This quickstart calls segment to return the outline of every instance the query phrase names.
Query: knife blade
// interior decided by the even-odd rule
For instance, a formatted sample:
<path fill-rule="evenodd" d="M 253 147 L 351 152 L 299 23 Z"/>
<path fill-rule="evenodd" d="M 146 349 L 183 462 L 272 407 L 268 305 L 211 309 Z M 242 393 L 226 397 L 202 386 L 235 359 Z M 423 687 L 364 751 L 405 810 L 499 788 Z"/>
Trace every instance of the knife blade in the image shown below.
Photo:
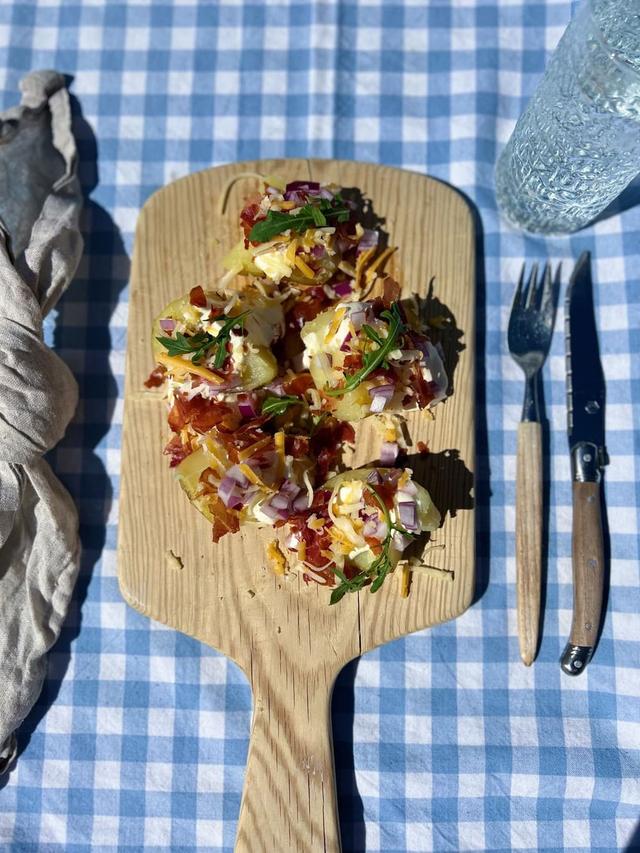
<path fill-rule="evenodd" d="M 566 377 L 567 395 L 567 429 L 571 462 L 573 501 L 572 546 L 573 592 L 573 615 L 570 637 L 560 660 L 563 672 L 575 676 L 584 671 L 594 652 L 602 613 L 604 566 L 603 531 L 601 497 L 602 472 L 608 461 L 605 443 L 605 381 L 600 358 L 594 308 L 590 253 L 584 251 L 575 266 L 566 295 L 565 314 Z"/>

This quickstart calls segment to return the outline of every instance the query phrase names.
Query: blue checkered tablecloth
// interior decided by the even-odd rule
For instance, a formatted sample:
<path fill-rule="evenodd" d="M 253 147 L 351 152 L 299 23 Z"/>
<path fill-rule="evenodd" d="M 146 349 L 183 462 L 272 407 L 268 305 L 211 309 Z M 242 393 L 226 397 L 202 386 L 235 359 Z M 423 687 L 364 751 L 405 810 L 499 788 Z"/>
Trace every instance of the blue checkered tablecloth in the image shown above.
<path fill-rule="evenodd" d="M 118 593 L 115 561 L 129 261 L 137 213 L 152 191 L 187 172 L 239 159 L 291 156 L 350 158 L 390 164 L 431 173 L 460 187 L 475 203 L 481 215 L 478 418 L 478 601 L 462 618 L 372 652 L 342 673 L 334 697 L 334 730 L 344 851 L 607 851 L 640 849 L 640 590 L 638 521 L 640 425 L 640 208 L 621 211 L 634 195 L 629 192 L 610 217 L 569 240 L 535 240 L 507 231 L 497 219 L 493 190 L 493 165 L 571 14 L 569 0 L 403 0 L 285 0 L 281 2 L 111 2 L 107 0 L 17 0 L 0 3 L 0 88 L 3 108 L 17 101 L 18 78 L 31 69 L 51 66 L 73 77 L 82 180 L 89 197 L 83 223 L 87 250 L 77 277 L 48 327 L 49 338 L 78 377 L 82 397 L 77 417 L 51 461 L 79 505 L 84 555 L 74 606 L 53 655 L 43 696 L 20 732 L 21 756 L 14 771 L 0 783 L 0 849 L 4 851 L 232 850 L 239 808 L 251 710 L 250 690 L 239 669 L 201 644 L 147 620 L 126 606 Z M 511 292 L 523 258 L 575 259 L 584 247 L 593 250 L 598 319 L 609 400 L 607 493 L 611 548 L 611 582 L 605 627 L 596 658 L 578 680 L 562 676 L 558 663 L 571 618 L 570 487 L 565 432 L 563 341 L 560 315 L 545 376 L 546 409 L 551 424 L 549 568 L 543 641 L 539 658 L 530 670 L 518 663 L 514 575 L 515 446 L 522 380 L 504 347 Z"/>

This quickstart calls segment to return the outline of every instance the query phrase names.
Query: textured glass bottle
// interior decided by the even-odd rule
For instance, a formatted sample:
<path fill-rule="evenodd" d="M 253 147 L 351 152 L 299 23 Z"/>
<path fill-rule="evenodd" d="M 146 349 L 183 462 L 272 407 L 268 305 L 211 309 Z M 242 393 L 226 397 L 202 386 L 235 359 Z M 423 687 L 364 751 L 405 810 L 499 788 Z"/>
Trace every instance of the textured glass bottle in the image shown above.
<path fill-rule="evenodd" d="M 543 79 L 519 121 L 498 163 L 496 171 L 496 195 L 501 212 L 510 223 L 527 231 L 541 233 L 560 233 L 573 231 L 587 224 L 615 198 L 640 170 L 640 0 L 583 0 L 550 61 Z"/>

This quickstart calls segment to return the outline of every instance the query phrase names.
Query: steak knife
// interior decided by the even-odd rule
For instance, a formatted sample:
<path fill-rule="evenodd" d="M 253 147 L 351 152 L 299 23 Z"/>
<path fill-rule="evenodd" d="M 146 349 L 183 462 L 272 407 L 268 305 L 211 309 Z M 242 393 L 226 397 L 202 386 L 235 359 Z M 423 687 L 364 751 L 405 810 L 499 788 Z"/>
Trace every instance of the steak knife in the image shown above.
<path fill-rule="evenodd" d="M 594 309 L 590 253 L 584 252 L 580 257 L 572 274 L 566 297 L 565 324 L 568 439 L 571 458 L 573 501 L 572 549 L 573 589 L 573 616 L 570 637 L 560 660 L 563 671 L 569 675 L 579 675 L 585 668 L 593 655 L 602 614 L 604 569 L 603 527 L 601 496 L 602 472 L 608 461 L 605 445 L 605 381 L 600 359 Z"/>

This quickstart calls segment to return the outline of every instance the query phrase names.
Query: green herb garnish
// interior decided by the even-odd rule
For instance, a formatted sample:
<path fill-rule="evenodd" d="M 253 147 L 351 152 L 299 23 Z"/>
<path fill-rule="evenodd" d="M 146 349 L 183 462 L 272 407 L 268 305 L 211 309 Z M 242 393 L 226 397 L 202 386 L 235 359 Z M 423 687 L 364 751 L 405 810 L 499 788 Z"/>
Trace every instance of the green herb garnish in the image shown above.
<path fill-rule="evenodd" d="M 406 536 L 412 537 L 416 536 L 401 526 L 391 522 L 389 511 L 378 491 L 371 485 L 365 482 L 365 486 L 375 498 L 381 510 L 388 529 L 387 535 L 383 541 L 381 552 L 368 568 L 360 572 L 349 580 L 344 573 L 336 567 L 333 567 L 333 571 L 342 582 L 331 592 L 330 605 L 338 603 L 347 592 L 356 592 L 362 589 L 365 584 L 371 581 L 370 592 L 374 593 L 381 587 L 392 568 L 389 551 L 391 546 L 393 532 L 396 531 Z"/>
<path fill-rule="evenodd" d="M 291 406 L 304 403 L 302 399 L 296 396 L 291 395 L 279 396 L 272 395 L 265 398 L 262 404 L 261 410 L 262 414 L 277 415 L 284 414 L 287 409 Z"/>
<path fill-rule="evenodd" d="M 227 317 L 223 315 L 214 318 L 209 322 L 214 322 L 220 320 L 224 321 L 220 330 L 215 336 L 203 331 L 188 337 L 181 333 L 176 333 L 175 338 L 167 337 L 156 337 L 157 341 L 164 346 L 170 356 L 192 355 L 192 363 L 198 363 L 211 349 L 215 347 L 214 368 L 219 368 L 223 366 L 227 353 L 226 346 L 230 338 L 231 331 L 235 328 L 244 329 L 244 319 L 250 312 L 246 311 L 234 317 Z"/>
<path fill-rule="evenodd" d="M 380 317 L 389 323 L 387 338 L 382 339 L 372 327 L 365 324 L 362 328 L 366 335 L 378 345 L 378 349 L 372 350 L 363 355 L 363 367 L 354 373 L 345 376 L 345 382 L 344 386 L 337 388 L 324 389 L 324 393 L 329 396 L 341 396 L 353 390 L 376 369 L 385 363 L 390 352 L 397 348 L 402 334 L 407 330 L 400 314 L 398 303 L 394 302 L 389 309 L 381 312 Z"/>
<path fill-rule="evenodd" d="M 329 199 L 320 199 L 318 204 L 310 203 L 306 204 L 297 212 L 291 214 L 279 211 L 271 210 L 267 213 L 266 218 L 255 223 L 249 234 L 249 241 L 263 243 L 288 230 L 297 233 L 303 232 L 310 228 L 327 226 L 329 220 L 340 223 L 348 221 L 350 214 L 349 208 L 340 206 L 335 208 Z"/>

